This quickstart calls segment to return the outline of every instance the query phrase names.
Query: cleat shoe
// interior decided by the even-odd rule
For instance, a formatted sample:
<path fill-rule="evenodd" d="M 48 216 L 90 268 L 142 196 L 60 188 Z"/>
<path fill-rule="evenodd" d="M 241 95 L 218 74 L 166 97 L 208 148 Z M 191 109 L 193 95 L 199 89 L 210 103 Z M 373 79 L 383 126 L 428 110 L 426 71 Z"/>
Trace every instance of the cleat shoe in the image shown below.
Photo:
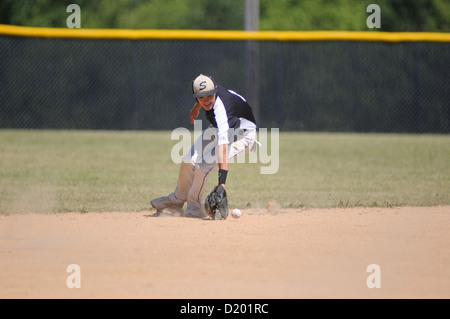
<path fill-rule="evenodd" d="M 172 202 L 170 198 L 166 196 L 162 197 L 161 197 L 154 199 L 150 202 L 153 208 L 154 208 L 157 210 L 161 210 L 168 207 L 168 206 L 172 205 Z"/>
<path fill-rule="evenodd" d="M 184 215 L 183 204 L 179 205 L 173 203 L 172 199 L 168 197 L 162 197 L 154 199 L 150 202 L 152 206 L 152 207 L 156 209 L 157 211 L 158 216 L 161 214 L 164 209 L 168 210 L 168 211 L 177 215 L 182 216 Z"/>

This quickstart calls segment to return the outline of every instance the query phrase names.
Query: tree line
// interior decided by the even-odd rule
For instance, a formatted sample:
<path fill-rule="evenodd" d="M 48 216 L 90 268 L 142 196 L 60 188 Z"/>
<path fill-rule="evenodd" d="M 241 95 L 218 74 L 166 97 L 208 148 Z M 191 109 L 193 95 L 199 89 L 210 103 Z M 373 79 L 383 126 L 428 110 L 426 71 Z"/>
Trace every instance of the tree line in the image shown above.
<path fill-rule="evenodd" d="M 143 0 L 72 0 L 68 1 L 54 0 L 0 0 L 0 24 L 6 24 L 42 27 L 66 27 L 67 6 L 73 2 L 81 7 L 81 28 L 116 28 L 139 29 L 194 29 L 239 30 L 244 29 L 244 8 L 245 0 Z M 381 11 L 381 28 L 375 30 L 401 32 L 405 31 L 416 32 L 450 32 L 450 2 L 446 0 L 319 0 L 260 0 L 260 30 L 334 30 L 369 31 L 366 22 L 368 14 L 366 10 L 369 4 L 377 4 Z"/>

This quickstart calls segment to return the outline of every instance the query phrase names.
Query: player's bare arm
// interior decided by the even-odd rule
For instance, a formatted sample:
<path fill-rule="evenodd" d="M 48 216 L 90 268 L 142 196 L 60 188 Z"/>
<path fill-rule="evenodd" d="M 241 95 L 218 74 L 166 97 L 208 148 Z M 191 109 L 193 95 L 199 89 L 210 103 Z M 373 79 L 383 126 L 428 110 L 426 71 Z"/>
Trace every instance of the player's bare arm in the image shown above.
<path fill-rule="evenodd" d="M 218 155 L 219 165 L 218 163 L 219 169 L 219 184 L 225 187 L 226 177 L 224 178 L 220 175 L 227 174 L 228 170 L 228 146 L 227 144 L 223 144 L 218 146 Z"/>
<path fill-rule="evenodd" d="M 194 119 L 198 117 L 199 116 L 199 112 L 202 107 L 199 103 L 196 103 L 190 111 L 190 120 L 191 124 L 194 124 Z"/>

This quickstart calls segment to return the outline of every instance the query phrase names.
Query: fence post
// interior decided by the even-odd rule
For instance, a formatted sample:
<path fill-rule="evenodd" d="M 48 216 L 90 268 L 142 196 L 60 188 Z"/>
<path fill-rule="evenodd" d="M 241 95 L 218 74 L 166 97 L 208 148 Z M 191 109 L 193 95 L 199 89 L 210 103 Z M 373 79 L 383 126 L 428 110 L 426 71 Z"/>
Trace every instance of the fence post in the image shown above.
<path fill-rule="evenodd" d="M 246 68 L 246 90 L 245 95 L 249 103 L 252 107 L 257 123 L 259 123 L 260 117 L 259 92 L 259 45 L 258 41 L 252 41 L 250 40 L 246 42 L 245 62 Z M 245 0 L 245 14 L 244 23 L 246 31 L 259 31 L 259 0 Z"/>

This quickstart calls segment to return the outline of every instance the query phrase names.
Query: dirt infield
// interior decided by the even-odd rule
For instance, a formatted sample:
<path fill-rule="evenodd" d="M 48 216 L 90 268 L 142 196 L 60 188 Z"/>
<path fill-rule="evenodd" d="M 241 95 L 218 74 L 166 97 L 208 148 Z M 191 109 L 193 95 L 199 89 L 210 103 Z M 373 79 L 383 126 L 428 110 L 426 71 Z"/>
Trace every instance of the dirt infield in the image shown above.
<path fill-rule="evenodd" d="M 369 208 L 287 210 L 274 207 L 262 210 L 244 210 L 242 218 L 216 221 L 164 216 L 151 218 L 152 212 L 122 213 L 117 212 L 103 213 L 20 214 L 0 217 L 0 298 L 450 298 L 450 206 L 435 207 Z M 68 288 L 67 279 L 79 274 L 80 288 Z M 73 263 L 79 266 L 79 272 L 67 272 L 67 267 Z M 371 271 L 369 265 L 379 265 L 379 270 Z M 380 288 L 368 288 L 375 283 L 380 284 Z"/>

